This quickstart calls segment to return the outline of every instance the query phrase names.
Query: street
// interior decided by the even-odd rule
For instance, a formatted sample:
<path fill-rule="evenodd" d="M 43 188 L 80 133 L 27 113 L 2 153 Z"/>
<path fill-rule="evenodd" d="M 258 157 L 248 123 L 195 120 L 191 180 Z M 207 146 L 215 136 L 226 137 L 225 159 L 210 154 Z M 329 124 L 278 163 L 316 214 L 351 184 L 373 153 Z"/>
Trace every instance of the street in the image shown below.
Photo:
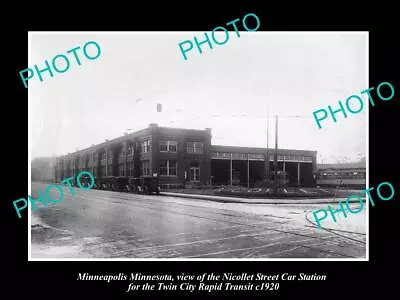
<path fill-rule="evenodd" d="M 322 222 L 322 226 L 326 226 L 333 229 L 328 230 L 317 228 L 310 222 L 313 210 L 327 208 L 327 204 L 264 204 L 222 203 L 204 200 L 180 198 L 161 195 L 143 195 L 94 190 L 84 191 L 75 187 L 76 196 L 72 197 L 67 188 L 63 186 L 64 192 L 64 200 L 57 204 L 49 204 L 49 208 L 44 208 L 40 202 L 37 206 L 41 208 L 31 214 L 31 242 L 32 259 L 51 258 L 178 258 L 352 258 L 366 258 L 366 211 L 340 219 L 335 224 Z M 45 190 L 48 184 L 32 182 L 32 198 L 38 198 L 38 189 Z M 57 199 L 59 194 L 52 188 L 52 198 Z"/>

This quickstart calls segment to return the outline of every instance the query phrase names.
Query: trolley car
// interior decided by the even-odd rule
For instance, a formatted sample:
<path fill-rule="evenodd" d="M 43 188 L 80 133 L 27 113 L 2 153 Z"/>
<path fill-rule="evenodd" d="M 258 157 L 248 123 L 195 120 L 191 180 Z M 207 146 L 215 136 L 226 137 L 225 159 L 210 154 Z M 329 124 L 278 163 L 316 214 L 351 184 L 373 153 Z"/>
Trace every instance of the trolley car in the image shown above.
<path fill-rule="evenodd" d="M 361 188 L 366 186 L 366 169 L 356 169 L 358 170 L 346 169 L 342 170 L 338 169 L 323 169 L 316 172 L 315 176 L 317 185 L 323 187 L 338 187 Z"/>

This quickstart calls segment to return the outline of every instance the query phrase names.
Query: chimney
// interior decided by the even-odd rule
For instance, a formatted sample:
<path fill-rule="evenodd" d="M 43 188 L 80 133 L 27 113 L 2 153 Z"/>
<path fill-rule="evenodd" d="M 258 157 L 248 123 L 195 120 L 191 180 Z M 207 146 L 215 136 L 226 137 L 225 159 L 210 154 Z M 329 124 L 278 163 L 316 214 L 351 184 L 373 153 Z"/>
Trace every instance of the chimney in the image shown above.
<path fill-rule="evenodd" d="M 154 127 L 158 127 L 158 124 L 155 123 L 151 123 L 149 126 L 149 127 L 154 128 Z"/>

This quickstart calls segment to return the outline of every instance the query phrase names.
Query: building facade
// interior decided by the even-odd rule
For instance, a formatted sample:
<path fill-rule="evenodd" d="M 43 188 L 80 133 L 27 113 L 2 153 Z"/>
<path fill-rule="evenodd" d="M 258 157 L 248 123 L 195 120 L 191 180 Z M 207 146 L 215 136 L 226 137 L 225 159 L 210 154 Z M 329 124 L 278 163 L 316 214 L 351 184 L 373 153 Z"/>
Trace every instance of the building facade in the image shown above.
<path fill-rule="evenodd" d="M 160 127 L 155 124 L 151 124 L 148 128 L 111 140 L 107 140 L 101 144 L 57 158 L 55 168 L 55 180 L 59 182 L 68 177 L 75 176 L 81 171 L 90 171 L 95 177 L 122 176 L 136 177 L 150 175 L 159 176 L 161 186 L 165 185 L 228 184 L 248 184 L 265 179 L 267 168 L 273 169 L 274 149 L 240 147 L 220 146 L 212 146 L 211 141 L 211 129 L 197 130 Z M 290 183 L 298 185 L 313 185 L 313 174 L 316 170 L 316 151 L 278 149 L 278 169 L 288 172 Z"/>
<path fill-rule="evenodd" d="M 265 180 L 267 171 L 273 172 L 274 168 L 274 161 L 275 149 L 242 147 L 220 146 L 212 146 L 211 169 L 214 184 L 224 184 L 228 182 L 232 184 L 250 185 L 256 182 Z M 316 171 L 316 151 L 298 150 L 282 149 L 278 149 L 277 162 L 277 171 L 283 171 L 287 174 L 289 185 L 296 186 L 311 186 L 315 185 L 315 181 L 313 173 Z"/>

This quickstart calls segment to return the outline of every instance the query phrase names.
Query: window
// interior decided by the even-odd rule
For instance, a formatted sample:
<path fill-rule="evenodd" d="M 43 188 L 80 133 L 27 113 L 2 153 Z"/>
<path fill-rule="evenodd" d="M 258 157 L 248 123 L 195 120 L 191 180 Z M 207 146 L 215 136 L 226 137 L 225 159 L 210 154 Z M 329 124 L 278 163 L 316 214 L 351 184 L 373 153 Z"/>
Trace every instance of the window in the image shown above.
<path fill-rule="evenodd" d="M 129 146 L 128 144 L 128 150 L 127 148 L 128 155 L 133 155 L 134 153 L 134 145 L 130 144 Z"/>
<path fill-rule="evenodd" d="M 169 141 L 169 152 L 177 152 L 177 142 L 173 141 Z"/>
<path fill-rule="evenodd" d="M 106 175 L 106 170 L 105 166 L 102 166 L 100 169 L 100 177 L 105 177 Z"/>
<path fill-rule="evenodd" d="M 159 151 L 162 152 L 167 152 L 168 150 L 168 142 L 166 141 L 161 141 L 159 147 Z"/>
<path fill-rule="evenodd" d="M 140 172 L 141 170 L 141 175 L 143 176 L 150 175 L 150 164 L 149 160 L 144 160 L 146 161 L 141 161 L 141 168 Z"/>
<path fill-rule="evenodd" d="M 124 165 L 120 165 L 119 172 L 119 176 L 125 176 L 125 166 Z"/>
<path fill-rule="evenodd" d="M 191 167 L 190 170 L 190 181 L 195 182 L 201 181 L 200 180 L 200 168 L 198 167 Z"/>
<path fill-rule="evenodd" d="M 177 176 L 177 161 L 175 160 L 162 160 L 160 163 L 160 176 Z"/>
<path fill-rule="evenodd" d="M 197 142 L 190 142 L 188 143 L 187 144 L 187 152 L 190 153 L 197 153 L 202 154 L 203 152 L 203 143 Z"/>
<path fill-rule="evenodd" d="M 150 152 L 151 150 L 151 141 L 149 140 L 145 140 L 140 143 L 140 148 L 142 153 Z"/>
<path fill-rule="evenodd" d="M 168 160 L 165 160 L 161 161 L 159 169 L 160 176 L 168 176 Z"/>
<path fill-rule="evenodd" d="M 177 152 L 177 142 L 175 141 L 160 141 L 159 150 L 161 152 Z"/>
<path fill-rule="evenodd" d="M 134 164 L 133 162 L 129 162 L 127 165 L 127 176 L 134 176 Z"/>

